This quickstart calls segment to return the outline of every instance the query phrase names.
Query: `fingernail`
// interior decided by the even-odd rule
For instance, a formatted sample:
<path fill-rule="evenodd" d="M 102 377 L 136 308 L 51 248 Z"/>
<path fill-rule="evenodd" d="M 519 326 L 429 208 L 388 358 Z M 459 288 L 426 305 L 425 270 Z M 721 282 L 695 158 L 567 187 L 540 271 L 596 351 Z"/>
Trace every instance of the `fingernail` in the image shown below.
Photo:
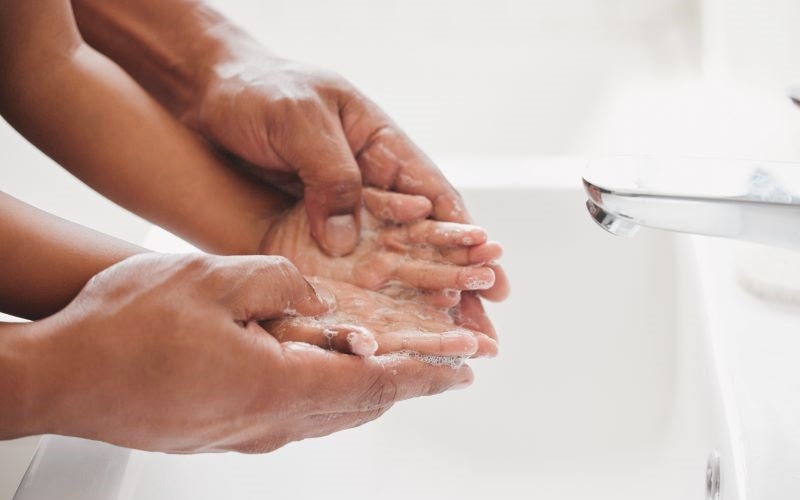
<path fill-rule="evenodd" d="M 345 255 L 353 251 L 358 242 L 358 236 L 356 228 L 355 217 L 351 214 L 331 216 L 325 221 L 325 240 L 328 246 L 328 250 L 336 256 Z"/>
<path fill-rule="evenodd" d="M 444 352 L 448 354 L 469 355 L 477 351 L 478 343 L 473 334 L 469 333 L 455 332 L 448 332 L 443 334 L 442 335 L 442 348 Z"/>
<path fill-rule="evenodd" d="M 485 271 L 475 274 L 481 274 L 484 276 L 475 275 L 466 279 L 465 286 L 467 290 L 482 290 L 491 288 L 495 281 L 495 276 L 493 271 L 489 268 L 485 268 Z"/>
<path fill-rule="evenodd" d="M 347 340 L 351 348 L 352 353 L 359 356 L 366 357 L 374 355 L 378 348 L 378 343 L 372 334 L 365 330 L 360 330 L 358 331 L 352 331 L 348 333 Z"/>

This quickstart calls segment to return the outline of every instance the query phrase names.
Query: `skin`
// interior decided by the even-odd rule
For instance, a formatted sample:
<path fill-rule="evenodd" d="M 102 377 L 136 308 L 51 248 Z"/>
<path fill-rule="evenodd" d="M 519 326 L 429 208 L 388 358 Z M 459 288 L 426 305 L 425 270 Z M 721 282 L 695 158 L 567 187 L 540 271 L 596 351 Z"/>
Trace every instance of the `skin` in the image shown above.
<path fill-rule="evenodd" d="M 77 0 L 73 1 L 80 29 L 89 42 L 121 65 L 166 108 L 213 143 L 253 167 L 275 185 L 288 186 L 300 179 L 312 235 L 329 255 L 347 255 L 358 245 L 361 221 L 359 215 L 363 185 L 424 197 L 431 201 L 434 220 L 467 223 L 471 220 L 460 196 L 431 161 L 380 108 L 340 75 L 280 58 L 199 0 Z M 508 281 L 501 267 L 493 264 L 495 285 L 479 293 L 491 300 L 503 300 L 509 292 Z"/>
<path fill-rule="evenodd" d="M 20 317 L 36 320 L 59 314 L 86 285 L 94 275 L 127 258 L 148 250 L 88 229 L 43 212 L 0 192 L 0 240 L 17 242 L 17 244 L 0 246 L 0 271 L 4 277 L 0 285 L 0 310 Z M 321 330 L 313 336 L 306 327 L 283 328 L 278 340 L 306 342 L 345 353 L 369 355 L 391 351 L 393 335 L 403 336 L 406 349 L 429 354 L 483 356 L 496 354 L 496 344 L 485 335 L 459 327 L 450 315 L 415 301 L 399 301 L 334 280 L 313 278 L 324 288 L 327 306 L 336 310 L 336 314 L 328 314 L 315 318 L 317 322 L 344 332 L 339 342 L 329 343 Z M 379 309 L 390 311 L 410 319 L 421 315 L 433 317 L 431 321 L 419 322 L 415 335 L 407 335 L 412 329 L 397 322 L 377 326 L 370 312 Z M 450 347 L 435 345 L 431 336 L 451 332 Z M 359 338 L 358 350 L 346 338 L 349 331 L 366 332 L 366 338 Z M 296 318 L 297 309 L 288 304 L 286 310 L 287 318 Z M 107 303 L 111 307 L 120 300 L 110 296 Z M 38 364 L 34 357 L 30 363 Z"/>
<path fill-rule="evenodd" d="M 47 433 L 78 436 L 140 449 L 173 452 L 236 451 L 250 453 L 268 452 L 292 441 L 323 435 L 362 424 L 379 416 L 397 401 L 470 384 L 472 377 L 471 369 L 428 366 L 408 358 L 365 358 L 334 353 L 306 344 L 279 341 L 258 323 L 281 317 L 288 306 L 302 314 L 322 314 L 327 307 L 287 259 L 262 256 L 230 257 L 145 254 L 131 257 L 97 274 L 65 309 L 46 319 L 31 323 L 0 325 L 0 439 Z"/>
<path fill-rule="evenodd" d="M 283 225 L 287 209 L 296 203 L 292 198 L 265 187 L 240 170 L 227 167 L 225 162 L 211 147 L 174 118 L 121 69 L 81 40 L 67 3 L 49 0 L 40 3 L 10 2 L 5 6 L 9 14 L 0 20 L 0 70 L 5 77 L 0 88 L 0 113 L 23 135 L 89 185 L 121 205 L 179 235 L 206 251 L 222 254 L 251 254 L 265 251 L 265 237 L 275 225 Z M 488 275 L 493 273 L 496 288 L 498 272 L 490 265 L 465 265 L 458 262 L 458 251 L 452 254 L 459 268 L 440 273 L 428 273 L 431 264 L 420 254 L 399 266 L 399 252 L 395 252 L 395 261 L 389 265 L 405 275 L 407 284 L 428 289 L 466 289 L 466 281 L 488 283 Z M 409 199 L 425 198 L 385 192 L 381 195 L 365 196 L 365 202 L 392 208 L 397 218 L 410 219 Z M 479 305 L 470 304 L 462 299 L 461 316 L 470 327 L 492 335 L 493 327 Z M 293 253 L 275 248 L 269 250 L 293 258 L 316 252 L 315 240 L 306 237 Z M 347 279 L 317 267 L 300 266 L 302 273 Z M 333 272 L 341 263 L 328 258 L 326 267 Z M 460 283 L 449 278 L 455 273 L 463 275 Z M 477 237 L 472 245 L 461 245 L 464 249 L 481 244 Z M 91 140 L 91 147 L 75 147 Z M 425 208 L 427 214 L 436 208 L 431 204 Z M 435 230 L 435 224 L 427 223 L 428 230 Z M 17 57 L 20 52 L 34 56 Z"/>
<path fill-rule="evenodd" d="M 309 228 L 309 220 L 305 204 L 298 202 L 270 226 L 259 253 L 286 255 L 306 274 L 327 277 L 348 282 L 367 289 L 377 290 L 392 284 L 400 284 L 410 289 L 427 291 L 422 297 L 441 307 L 452 307 L 458 304 L 460 290 L 488 289 L 494 282 L 494 273 L 486 264 L 500 257 L 503 249 L 497 244 L 487 241 L 487 234 L 482 228 L 461 224 L 444 223 L 426 219 L 430 206 L 425 198 L 366 188 L 364 192 L 367 202 L 360 212 L 364 234 L 353 253 L 342 257 L 331 257 L 315 244 Z"/>
<path fill-rule="evenodd" d="M 267 451 L 290 441 L 357 425 L 380 414 L 396 399 L 433 393 L 471 381 L 471 371 L 433 368 L 408 359 L 377 363 L 292 343 L 292 328 L 281 331 L 282 344 L 258 323 L 283 317 L 289 309 L 301 314 L 325 314 L 297 304 L 318 302 L 313 290 L 288 260 L 274 257 L 125 256 L 142 250 L 111 242 L 22 209 L 20 204 L 3 196 L 3 241 L 26 241 L 32 251 L 4 247 L 0 272 L 13 278 L 0 286 L 4 309 L 42 320 L 27 324 L 0 325 L 0 410 L 1 438 L 45 432 L 76 435 L 134 447 L 166 451 Z M 224 168 L 213 151 L 166 112 L 123 71 L 83 42 L 75 28 L 68 2 L 45 0 L 38 2 L 1 2 L 6 15 L 0 18 L 0 111 L 20 132 L 79 177 L 114 200 L 213 252 L 253 254 L 292 201 L 264 190 L 239 170 Z M 478 298 L 467 294 L 454 314 L 455 323 L 488 332 Z M 461 331 L 466 347 L 430 343 L 431 337 L 420 336 L 420 343 L 438 352 L 467 352 L 481 342 Z M 309 341 L 308 330 L 298 325 L 297 338 Z M 450 321 L 432 334 L 454 330 L 453 317 Z M 359 320 L 358 311 L 352 311 L 347 321 Z M 21 296 L 6 285 L 20 286 Z"/>
<path fill-rule="evenodd" d="M 398 300 L 348 284 L 320 278 L 311 278 L 310 282 L 331 309 L 325 314 L 312 317 L 307 316 L 285 317 L 269 322 L 266 327 L 279 340 L 298 340 L 346 352 L 355 352 L 363 355 L 362 349 L 371 354 L 381 355 L 399 351 L 405 351 L 451 357 L 495 356 L 497 352 L 496 342 L 485 335 L 459 327 L 447 311 L 422 304 L 416 300 Z M 369 338 L 375 339 L 373 344 L 367 343 Z"/>
<path fill-rule="evenodd" d="M 36 320 L 55 314 L 68 305 L 93 275 L 128 257 L 146 251 L 141 248 L 69 222 L 37 209 L 0 192 L 0 242 L 14 242 L 14 244 L 0 244 L 0 268 L 3 278 L 0 282 L 0 310 L 18 317 Z"/>

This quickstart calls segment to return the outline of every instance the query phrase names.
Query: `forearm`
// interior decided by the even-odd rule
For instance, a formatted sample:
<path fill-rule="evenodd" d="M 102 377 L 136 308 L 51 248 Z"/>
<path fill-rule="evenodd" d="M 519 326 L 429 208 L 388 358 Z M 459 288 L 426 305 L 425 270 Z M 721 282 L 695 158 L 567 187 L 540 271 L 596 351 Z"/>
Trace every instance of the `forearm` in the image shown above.
<path fill-rule="evenodd" d="M 253 50 L 266 51 L 254 39 L 230 22 L 221 14 L 198 0 L 72 0 L 79 28 L 86 41 L 119 64 L 172 113 L 196 126 L 196 120 L 191 116 L 200 100 L 206 85 L 222 67 L 238 57 Z"/>
<path fill-rule="evenodd" d="M 6 71 L 3 91 L 0 95 L 0 111 L 23 135 L 83 181 L 119 204 L 167 228 L 206 250 L 217 253 L 253 253 L 272 217 L 286 206 L 285 198 L 263 189 L 244 174 L 226 167 L 210 147 L 171 116 L 122 70 L 81 41 L 70 17 L 47 27 L 69 33 L 61 24 L 72 25 L 71 41 L 77 37 L 78 42 L 69 52 L 58 57 L 0 61 Z M 11 38 L 8 43 L 19 43 L 19 39 Z M 20 52 L 28 49 L 17 47 Z"/>
<path fill-rule="evenodd" d="M 51 315 L 64 307 L 72 300 L 91 277 L 106 268 L 134 254 L 146 251 L 141 247 L 113 238 L 46 213 L 0 192 L 0 271 L 0 311 L 24 318 L 35 319 Z"/>
<path fill-rule="evenodd" d="M 43 425 L 44 415 L 39 407 L 43 402 L 39 396 L 39 388 L 45 377 L 47 366 L 42 359 L 36 359 L 40 352 L 36 346 L 40 336 L 34 332 L 40 325 L 36 323 L 0 323 L 0 441 L 49 432 Z"/>

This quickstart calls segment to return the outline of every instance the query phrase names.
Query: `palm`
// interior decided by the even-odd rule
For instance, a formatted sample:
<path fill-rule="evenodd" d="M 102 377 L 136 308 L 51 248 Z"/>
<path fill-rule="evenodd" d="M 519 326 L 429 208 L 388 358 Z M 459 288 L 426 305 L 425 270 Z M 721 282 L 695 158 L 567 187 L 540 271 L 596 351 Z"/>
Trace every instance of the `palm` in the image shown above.
<path fill-rule="evenodd" d="M 475 355 L 493 355 L 496 351 L 496 343 L 486 335 L 459 327 L 447 312 L 412 300 L 398 300 L 345 283 L 321 278 L 311 278 L 310 282 L 314 285 L 318 293 L 331 306 L 328 313 L 318 317 L 290 316 L 268 322 L 263 326 L 280 341 L 300 341 L 345 352 L 366 355 L 403 351 L 449 357 L 467 357 Z"/>
<path fill-rule="evenodd" d="M 266 236 L 261 249 L 262 253 L 287 256 L 306 275 L 320 276 L 346 282 L 372 290 L 376 290 L 399 284 L 409 288 L 438 292 L 445 290 L 474 290 L 489 288 L 494 282 L 494 272 L 483 264 L 500 256 L 501 248 L 495 244 L 486 242 L 486 232 L 476 226 L 438 222 L 424 219 L 404 224 L 393 223 L 392 219 L 404 218 L 402 212 L 420 214 L 419 207 L 413 207 L 413 197 L 392 193 L 376 193 L 365 189 L 366 206 L 361 210 L 362 234 L 361 241 L 350 255 L 334 258 L 323 251 L 312 237 L 304 204 L 300 201 L 274 225 Z M 452 295 L 457 300 L 457 293 Z"/>

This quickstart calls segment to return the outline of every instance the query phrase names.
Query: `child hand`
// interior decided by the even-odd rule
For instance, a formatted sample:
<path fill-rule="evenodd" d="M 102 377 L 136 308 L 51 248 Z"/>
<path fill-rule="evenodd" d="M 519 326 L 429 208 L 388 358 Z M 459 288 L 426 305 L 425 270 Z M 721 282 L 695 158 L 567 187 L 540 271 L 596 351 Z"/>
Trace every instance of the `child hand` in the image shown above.
<path fill-rule="evenodd" d="M 499 244 L 489 241 L 485 230 L 476 226 L 427 220 L 431 210 L 431 202 L 423 197 L 390 192 L 365 187 L 363 207 L 360 214 L 362 229 L 361 242 L 351 254 L 340 257 L 331 257 L 320 248 L 312 237 L 304 204 L 300 201 L 271 226 L 261 245 L 260 253 L 285 255 L 306 275 L 320 276 L 346 282 L 372 290 L 386 289 L 389 293 L 407 298 L 409 290 L 423 290 L 421 297 L 430 304 L 442 308 L 451 307 L 459 303 L 461 290 L 487 290 L 495 285 L 496 273 L 488 265 L 503 254 Z"/>

